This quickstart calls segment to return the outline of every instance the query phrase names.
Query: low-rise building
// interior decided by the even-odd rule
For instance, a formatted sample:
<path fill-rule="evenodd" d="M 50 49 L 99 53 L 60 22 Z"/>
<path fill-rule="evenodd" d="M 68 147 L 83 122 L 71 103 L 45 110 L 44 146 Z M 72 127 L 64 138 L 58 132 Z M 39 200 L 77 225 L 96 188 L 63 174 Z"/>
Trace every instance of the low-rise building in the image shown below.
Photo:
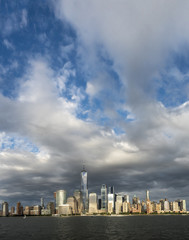
<path fill-rule="evenodd" d="M 34 209 L 33 208 L 29 206 L 25 206 L 23 213 L 25 215 L 29 216 L 30 214 L 30 210 Z"/>
<path fill-rule="evenodd" d="M 63 215 L 68 215 L 72 214 L 72 209 L 70 205 L 68 204 L 61 204 L 63 205 L 59 205 L 58 210 L 58 214 Z"/>
<path fill-rule="evenodd" d="M 41 215 L 44 216 L 52 215 L 51 210 L 49 209 L 42 208 L 41 211 Z"/>
<path fill-rule="evenodd" d="M 30 209 L 30 215 L 37 216 L 41 215 L 41 206 L 40 205 L 36 205 L 31 208 Z"/>
<path fill-rule="evenodd" d="M 139 203 L 137 204 L 133 204 L 131 210 L 132 213 L 141 213 L 141 204 Z"/>

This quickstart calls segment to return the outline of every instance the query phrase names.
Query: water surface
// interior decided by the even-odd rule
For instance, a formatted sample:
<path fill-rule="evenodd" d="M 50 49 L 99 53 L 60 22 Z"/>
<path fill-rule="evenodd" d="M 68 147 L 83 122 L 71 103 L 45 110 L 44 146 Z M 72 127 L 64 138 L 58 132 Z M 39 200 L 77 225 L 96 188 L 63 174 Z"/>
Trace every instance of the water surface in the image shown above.
<path fill-rule="evenodd" d="M 189 216 L 180 215 L 176 216 L 162 216 L 141 216 L 105 217 L 101 216 L 91 217 L 66 217 L 62 218 L 48 217 L 27 217 L 25 220 L 21 217 L 16 217 L 0 218 L 0 240 L 6 239 L 7 240 L 11 239 L 26 240 L 37 240 L 41 239 L 50 240 L 68 239 L 72 240 L 85 239 L 100 239 L 104 240 L 108 239 L 112 240 L 127 239 L 131 240 L 134 239 L 146 239 L 144 240 L 153 239 L 176 239 L 178 240 L 189 239 Z"/>

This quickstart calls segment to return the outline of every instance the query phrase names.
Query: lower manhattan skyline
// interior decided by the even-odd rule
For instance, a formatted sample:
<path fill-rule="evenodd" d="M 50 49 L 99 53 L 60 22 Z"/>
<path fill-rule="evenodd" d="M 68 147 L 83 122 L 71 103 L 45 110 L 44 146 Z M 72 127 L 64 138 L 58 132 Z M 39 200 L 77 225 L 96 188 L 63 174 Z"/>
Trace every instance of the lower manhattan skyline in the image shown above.
<path fill-rule="evenodd" d="M 109 187 L 114 186 L 116 194 L 129 195 L 130 199 L 135 195 L 141 199 L 146 200 L 146 190 L 150 190 L 150 200 L 156 201 L 167 198 L 170 202 L 183 198 L 189 207 L 189 124 L 189 39 L 188 16 L 189 2 L 172 0 L 118 1 L 83 0 L 13 1 L 0 1 L 0 143 L 0 203 L 7 202 L 14 207 L 19 200 L 23 206 L 31 206 L 39 204 L 41 198 L 45 198 L 45 203 L 54 201 L 53 192 L 65 189 L 68 197 L 81 187 L 81 171 L 84 164 L 87 171 L 88 189 L 82 192 L 101 194 L 102 183 Z"/>
<path fill-rule="evenodd" d="M 24 220 L 28 216 L 51 216 L 55 217 L 76 216 L 116 216 L 141 214 L 143 215 L 156 214 L 154 215 L 161 214 L 165 215 L 168 214 L 179 215 L 181 214 L 188 215 L 189 211 L 187 211 L 186 200 L 184 199 L 175 199 L 171 201 L 165 197 L 160 199 L 156 201 L 150 199 L 150 191 L 146 189 L 146 196 L 144 199 L 140 199 L 136 194 L 132 197 L 127 194 L 123 193 L 116 193 L 114 186 L 108 186 L 105 184 L 101 184 L 100 194 L 93 192 L 88 192 L 88 174 L 84 165 L 81 174 L 81 182 L 80 189 L 75 189 L 73 193 L 71 194 L 65 189 L 56 190 L 53 194 L 54 199 L 48 202 L 42 197 L 38 203 L 33 205 L 22 205 L 21 201 L 19 201 L 14 205 L 10 206 L 8 202 L 4 201 L 2 202 L 0 212 L 0 217 L 8 217 L 23 216 Z"/>

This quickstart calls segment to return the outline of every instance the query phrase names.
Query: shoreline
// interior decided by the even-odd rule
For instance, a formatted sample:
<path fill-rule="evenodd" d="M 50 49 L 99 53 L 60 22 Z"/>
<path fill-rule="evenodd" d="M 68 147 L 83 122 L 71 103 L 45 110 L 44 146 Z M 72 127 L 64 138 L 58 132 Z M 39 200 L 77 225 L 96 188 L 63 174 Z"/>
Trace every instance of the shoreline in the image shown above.
<path fill-rule="evenodd" d="M 125 217 L 142 216 L 189 216 L 189 213 L 162 213 L 160 214 L 114 214 L 110 215 L 106 214 L 86 215 L 29 215 L 24 218 L 24 216 L 0 216 L 0 218 L 21 218 L 25 219 L 31 217 L 52 217 L 56 218 L 73 217 L 91 217 L 89 218 L 98 217 Z"/>

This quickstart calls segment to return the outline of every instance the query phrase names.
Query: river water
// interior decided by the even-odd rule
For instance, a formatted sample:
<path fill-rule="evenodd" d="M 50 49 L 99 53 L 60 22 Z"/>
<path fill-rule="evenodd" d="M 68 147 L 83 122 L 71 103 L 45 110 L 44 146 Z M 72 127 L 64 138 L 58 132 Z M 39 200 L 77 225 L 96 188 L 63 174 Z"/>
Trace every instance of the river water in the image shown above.
<path fill-rule="evenodd" d="M 54 217 L 27 217 L 25 220 L 21 217 L 0 217 L 0 240 L 7 240 L 11 239 L 22 240 L 37 240 L 41 239 L 50 240 L 56 240 L 71 239 L 69 240 L 88 239 L 116 240 L 127 239 L 131 240 L 134 239 L 158 239 L 172 239 L 180 240 L 189 239 L 189 216 L 180 215 L 176 216 L 165 215 L 159 216 L 129 216 L 113 217 L 103 216 L 87 217 L 83 216 L 58 218 Z"/>

